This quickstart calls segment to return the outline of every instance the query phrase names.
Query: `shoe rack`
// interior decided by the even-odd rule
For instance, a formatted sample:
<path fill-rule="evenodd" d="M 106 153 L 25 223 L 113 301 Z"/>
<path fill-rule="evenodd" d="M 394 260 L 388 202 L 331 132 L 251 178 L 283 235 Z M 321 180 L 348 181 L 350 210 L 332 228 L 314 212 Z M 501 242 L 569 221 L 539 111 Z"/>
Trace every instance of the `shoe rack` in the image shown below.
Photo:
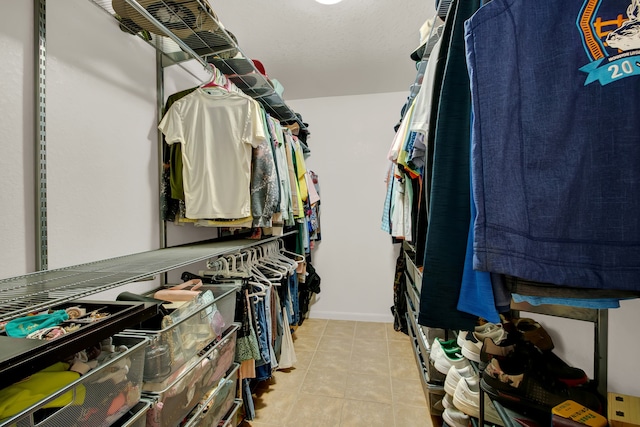
<path fill-rule="evenodd" d="M 594 344 L 594 366 L 593 370 L 594 374 L 593 380 L 599 395 L 606 399 L 607 395 L 608 335 L 608 309 L 594 309 L 546 304 L 535 306 L 528 303 L 516 303 L 512 301 L 511 306 L 513 317 L 521 317 L 520 312 L 540 314 L 588 322 L 593 324 Z M 501 418 L 505 423 L 505 427 L 522 427 L 515 419 L 519 415 L 504 406 L 496 400 L 491 400 Z M 481 389 L 479 406 L 480 412 L 479 425 L 484 425 L 484 402 L 486 395 Z M 604 408 L 604 412 L 606 415 L 606 408 Z"/>
<path fill-rule="evenodd" d="M 411 244 L 404 242 L 402 247 L 405 261 L 405 294 L 407 302 L 407 311 L 406 316 L 408 327 L 409 335 L 414 345 L 414 355 L 419 368 L 422 373 L 421 377 L 423 389 L 432 415 L 439 415 L 443 412 L 441 406 L 437 402 L 442 399 L 444 391 L 437 378 L 433 378 L 439 373 L 430 367 L 429 358 L 430 344 L 434 337 L 426 337 L 432 333 L 436 334 L 432 328 L 426 328 L 418 324 L 417 319 L 421 290 L 422 274 L 414 259 L 415 251 Z M 603 397 L 607 397 L 607 356 L 608 342 L 607 338 L 608 322 L 608 310 L 593 309 L 555 305 L 545 305 L 533 306 L 527 303 L 511 303 L 513 317 L 520 317 L 520 313 L 530 313 L 541 314 L 587 322 L 593 324 L 594 342 L 594 376 L 593 380 L 597 386 L 598 393 Z M 515 419 L 522 417 L 493 399 L 494 405 L 506 427 L 522 427 Z M 480 419 L 471 418 L 474 427 L 484 425 L 484 408 L 486 393 L 481 391 L 479 404 L 480 414 Z M 440 330 L 441 338 L 452 338 L 456 331 Z M 479 372 L 476 362 L 470 362 L 475 370 Z"/>

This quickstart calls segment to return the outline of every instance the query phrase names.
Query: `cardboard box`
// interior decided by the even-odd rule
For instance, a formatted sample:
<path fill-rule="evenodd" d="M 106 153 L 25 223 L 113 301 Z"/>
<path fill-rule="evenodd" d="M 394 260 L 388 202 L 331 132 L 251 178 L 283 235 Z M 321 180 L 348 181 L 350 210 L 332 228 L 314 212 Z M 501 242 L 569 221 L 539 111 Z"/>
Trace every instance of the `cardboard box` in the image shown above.
<path fill-rule="evenodd" d="M 568 400 L 552 408 L 552 414 L 556 415 L 563 418 L 568 419 L 580 424 L 592 427 L 607 427 L 607 419 L 603 416 L 588 408 L 572 400 Z"/>
<path fill-rule="evenodd" d="M 608 393 L 608 415 L 609 421 L 612 427 L 628 427 L 640 425 L 640 397 L 626 395 L 615 393 Z"/>

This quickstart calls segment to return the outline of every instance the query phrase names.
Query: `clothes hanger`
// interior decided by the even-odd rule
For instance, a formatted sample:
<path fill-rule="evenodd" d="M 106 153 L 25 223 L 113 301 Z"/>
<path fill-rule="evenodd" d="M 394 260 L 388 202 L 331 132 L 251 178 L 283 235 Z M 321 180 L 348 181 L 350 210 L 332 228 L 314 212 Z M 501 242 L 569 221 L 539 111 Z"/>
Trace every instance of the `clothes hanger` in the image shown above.
<path fill-rule="evenodd" d="M 251 274 L 246 269 L 243 262 L 238 266 L 236 254 L 230 254 L 220 257 L 213 263 L 208 266 L 213 269 L 199 272 L 201 276 L 210 276 L 216 278 L 218 277 L 230 279 L 235 278 L 245 278 L 250 277 Z"/>
<path fill-rule="evenodd" d="M 203 270 L 199 271 L 199 276 L 205 276 L 214 278 L 219 277 L 230 277 L 226 275 L 229 271 L 228 261 L 223 257 L 219 257 L 213 262 L 208 262 L 207 265 L 211 270 Z"/>
<path fill-rule="evenodd" d="M 294 270 L 297 268 L 299 261 L 295 259 L 290 258 L 284 255 L 284 251 L 280 249 L 280 245 L 281 241 L 271 242 L 271 250 L 273 257 L 274 257 L 280 260 L 284 263 L 291 266 Z M 302 255 L 291 253 L 293 255 L 297 255 L 300 259 L 300 263 L 303 259 Z"/>
<path fill-rule="evenodd" d="M 231 272 L 234 277 L 250 277 L 250 273 L 244 263 L 244 256 L 241 252 L 227 255 L 230 261 L 230 268 Z"/>
<path fill-rule="evenodd" d="M 278 253 L 274 242 L 270 242 L 264 245 L 264 261 L 277 268 L 283 274 L 289 274 L 292 267 L 297 267 L 297 263 L 293 262 L 288 258 L 285 257 L 281 258 Z"/>
<path fill-rule="evenodd" d="M 266 291 L 267 289 L 265 285 L 261 283 L 252 281 L 248 281 L 247 283 L 260 289 L 260 291 L 256 292 L 248 293 L 247 296 L 250 297 L 261 297 L 266 296 Z"/>
<path fill-rule="evenodd" d="M 297 261 L 298 262 L 305 262 L 306 258 L 302 255 L 297 253 L 286 250 L 284 246 L 284 242 L 281 240 L 277 241 L 281 246 L 279 252 L 283 254 L 288 254 L 294 257 L 293 259 Z"/>
<path fill-rule="evenodd" d="M 222 79 L 226 84 L 226 78 L 221 78 L 223 77 L 220 73 L 217 68 L 210 66 L 211 73 L 211 77 L 209 81 L 205 83 L 200 86 L 201 89 L 212 88 L 219 88 L 228 91 L 228 90 L 224 83 L 223 84 L 217 83 Z"/>
<path fill-rule="evenodd" d="M 253 274 L 253 278 L 260 281 L 268 286 L 278 286 L 280 282 L 275 282 L 270 280 L 259 268 L 255 249 L 251 248 L 253 249 L 248 249 L 248 251 L 251 255 L 250 266 L 250 270 Z"/>
<path fill-rule="evenodd" d="M 262 245 L 256 248 L 256 252 L 259 253 L 258 264 L 259 267 L 276 275 L 275 279 L 280 280 L 284 277 L 284 273 L 280 270 L 268 266 L 272 265 L 276 267 L 280 267 L 278 265 L 274 265 L 268 258 L 265 249 Z"/>

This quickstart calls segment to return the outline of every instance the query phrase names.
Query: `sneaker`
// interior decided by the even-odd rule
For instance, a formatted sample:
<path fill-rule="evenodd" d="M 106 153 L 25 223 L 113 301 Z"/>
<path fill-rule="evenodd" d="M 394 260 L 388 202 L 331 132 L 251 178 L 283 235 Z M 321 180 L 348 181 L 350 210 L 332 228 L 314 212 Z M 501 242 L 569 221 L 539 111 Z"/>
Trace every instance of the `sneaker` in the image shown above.
<path fill-rule="evenodd" d="M 513 323 L 518 332 L 522 334 L 523 339 L 530 342 L 542 351 L 551 351 L 554 347 L 553 341 L 547 332 L 539 323 L 532 319 L 528 318 L 518 318 L 512 320 Z"/>
<path fill-rule="evenodd" d="M 531 371 L 533 369 L 547 372 L 552 377 L 566 384 L 567 386 L 574 387 L 584 384 L 588 382 L 588 378 L 586 374 L 583 370 L 570 366 L 555 354 L 550 351 L 541 351 L 530 342 L 524 341 L 520 341 L 515 344 L 509 345 L 505 345 L 504 340 L 501 344 L 497 344 L 489 338 L 484 340 L 480 355 L 480 368 L 485 369 L 486 365 L 494 358 L 498 360 L 502 366 L 503 370 L 508 373 L 518 373 Z"/>
<path fill-rule="evenodd" d="M 480 389 L 479 380 L 476 378 L 468 379 L 466 378 L 461 380 L 456 388 L 453 398 L 453 402 L 456 408 L 471 417 L 479 418 L 480 414 L 479 411 Z M 485 406 L 484 417 L 485 423 L 488 423 L 503 426 L 504 423 L 498 414 L 490 399 L 485 399 Z"/>
<path fill-rule="evenodd" d="M 444 349 L 460 349 L 457 345 L 455 340 L 448 340 L 446 341 L 436 337 L 431 345 L 429 356 L 430 360 L 435 361 L 443 353 Z"/>
<path fill-rule="evenodd" d="M 481 388 L 493 398 L 503 403 L 507 406 L 516 408 L 523 411 L 531 410 L 548 415 L 553 407 L 567 400 L 573 400 L 589 408 L 597 411 L 601 409 L 600 401 L 597 396 L 579 387 L 571 388 L 551 377 L 547 373 L 538 371 L 515 374 L 509 374 L 502 370 L 500 363 L 495 357 L 487 366 L 482 376 Z M 454 403 L 457 407 L 456 399 L 454 394 Z"/>
<path fill-rule="evenodd" d="M 508 336 L 502 326 L 491 323 L 487 323 L 483 331 L 468 332 L 462 341 L 461 349 L 462 355 L 471 360 L 476 362 L 480 362 L 480 355 L 483 342 L 485 338 L 491 338 L 495 344 L 499 344 Z"/>
<path fill-rule="evenodd" d="M 454 404 L 453 403 L 453 395 L 446 392 L 442 400 L 442 406 L 446 409 L 451 408 L 455 408 Z"/>
<path fill-rule="evenodd" d="M 469 416 L 455 408 L 446 408 L 442 415 L 443 420 L 445 421 L 448 426 L 455 427 L 468 427 L 470 422 Z"/>
<path fill-rule="evenodd" d="M 463 347 L 466 337 L 469 332 L 474 333 L 478 333 L 482 334 L 487 332 L 497 327 L 502 327 L 501 324 L 488 323 L 475 327 L 473 331 L 464 331 L 460 330 L 457 337 L 457 342 L 458 346 Z"/>
<path fill-rule="evenodd" d="M 447 349 L 443 348 L 439 356 L 433 361 L 433 365 L 437 371 L 445 375 L 446 375 L 451 367 L 454 366 L 459 369 L 462 369 L 466 367 L 470 367 L 470 362 L 460 353 L 460 349 L 461 348 L 457 347 L 453 349 Z"/>
<path fill-rule="evenodd" d="M 455 366 L 451 367 L 448 372 L 444 384 L 444 389 L 446 393 L 452 396 L 455 392 L 457 385 L 462 378 L 477 378 L 477 375 L 472 367 L 470 365 L 460 369 Z"/>

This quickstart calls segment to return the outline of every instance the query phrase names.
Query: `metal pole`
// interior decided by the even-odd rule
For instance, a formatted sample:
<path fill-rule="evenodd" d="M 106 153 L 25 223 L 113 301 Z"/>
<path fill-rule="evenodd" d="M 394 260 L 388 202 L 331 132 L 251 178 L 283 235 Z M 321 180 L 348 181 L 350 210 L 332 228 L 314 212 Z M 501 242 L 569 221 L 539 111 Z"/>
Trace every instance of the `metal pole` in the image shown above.
<path fill-rule="evenodd" d="M 158 123 L 161 119 L 163 114 L 164 104 L 164 74 L 162 64 L 162 52 L 158 50 L 156 52 L 156 93 L 157 102 L 156 104 L 157 118 Z M 163 135 L 161 131 L 157 128 L 159 169 L 159 182 L 161 185 L 164 174 L 164 152 Z M 160 200 L 159 216 L 160 220 L 160 228 L 159 232 L 160 242 L 160 248 L 167 248 L 166 224 L 163 219 L 162 210 L 162 200 Z"/>
<path fill-rule="evenodd" d="M 595 323 L 595 345 L 594 376 L 595 376 L 598 392 L 604 397 L 606 402 L 607 396 L 608 378 L 607 374 L 608 370 L 608 310 L 604 309 L 599 309 L 597 312 L 597 320 Z"/>
<path fill-rule="evenodd" d="M 160 199 L 159 208 L 159 239 L 160 248 L 167 248 L 167 226 L 164 218 L 162 198 L 166 196 L 160 193 L 162 186 L 162 181 L 164 178 L 164 150 L 163 135 L 161 131 L 157 128 L 159 176 L 159 184 L 158 191 Z M 163 54 L 160 50 L 156 50 L 156 101 L 157 121 L 160 121 L 164 112 L 164 73 L 162 64 Z M 168 275 L 165 271 L 161 276 L 160 280 L 162 285 L 166 284 L 168 280 Z"/>
<path fill-rule="evenodd" d="M 46 27 L 46 0 L 34 0 L 34 57 L 35 63 L 34 71 L 35 105 L 35 169 L 36 173 L 35 192 L 36 267 L 39 271 L 48 269 L 48 245 L 47 222 L 47 170 L 46 147 Z"/>

